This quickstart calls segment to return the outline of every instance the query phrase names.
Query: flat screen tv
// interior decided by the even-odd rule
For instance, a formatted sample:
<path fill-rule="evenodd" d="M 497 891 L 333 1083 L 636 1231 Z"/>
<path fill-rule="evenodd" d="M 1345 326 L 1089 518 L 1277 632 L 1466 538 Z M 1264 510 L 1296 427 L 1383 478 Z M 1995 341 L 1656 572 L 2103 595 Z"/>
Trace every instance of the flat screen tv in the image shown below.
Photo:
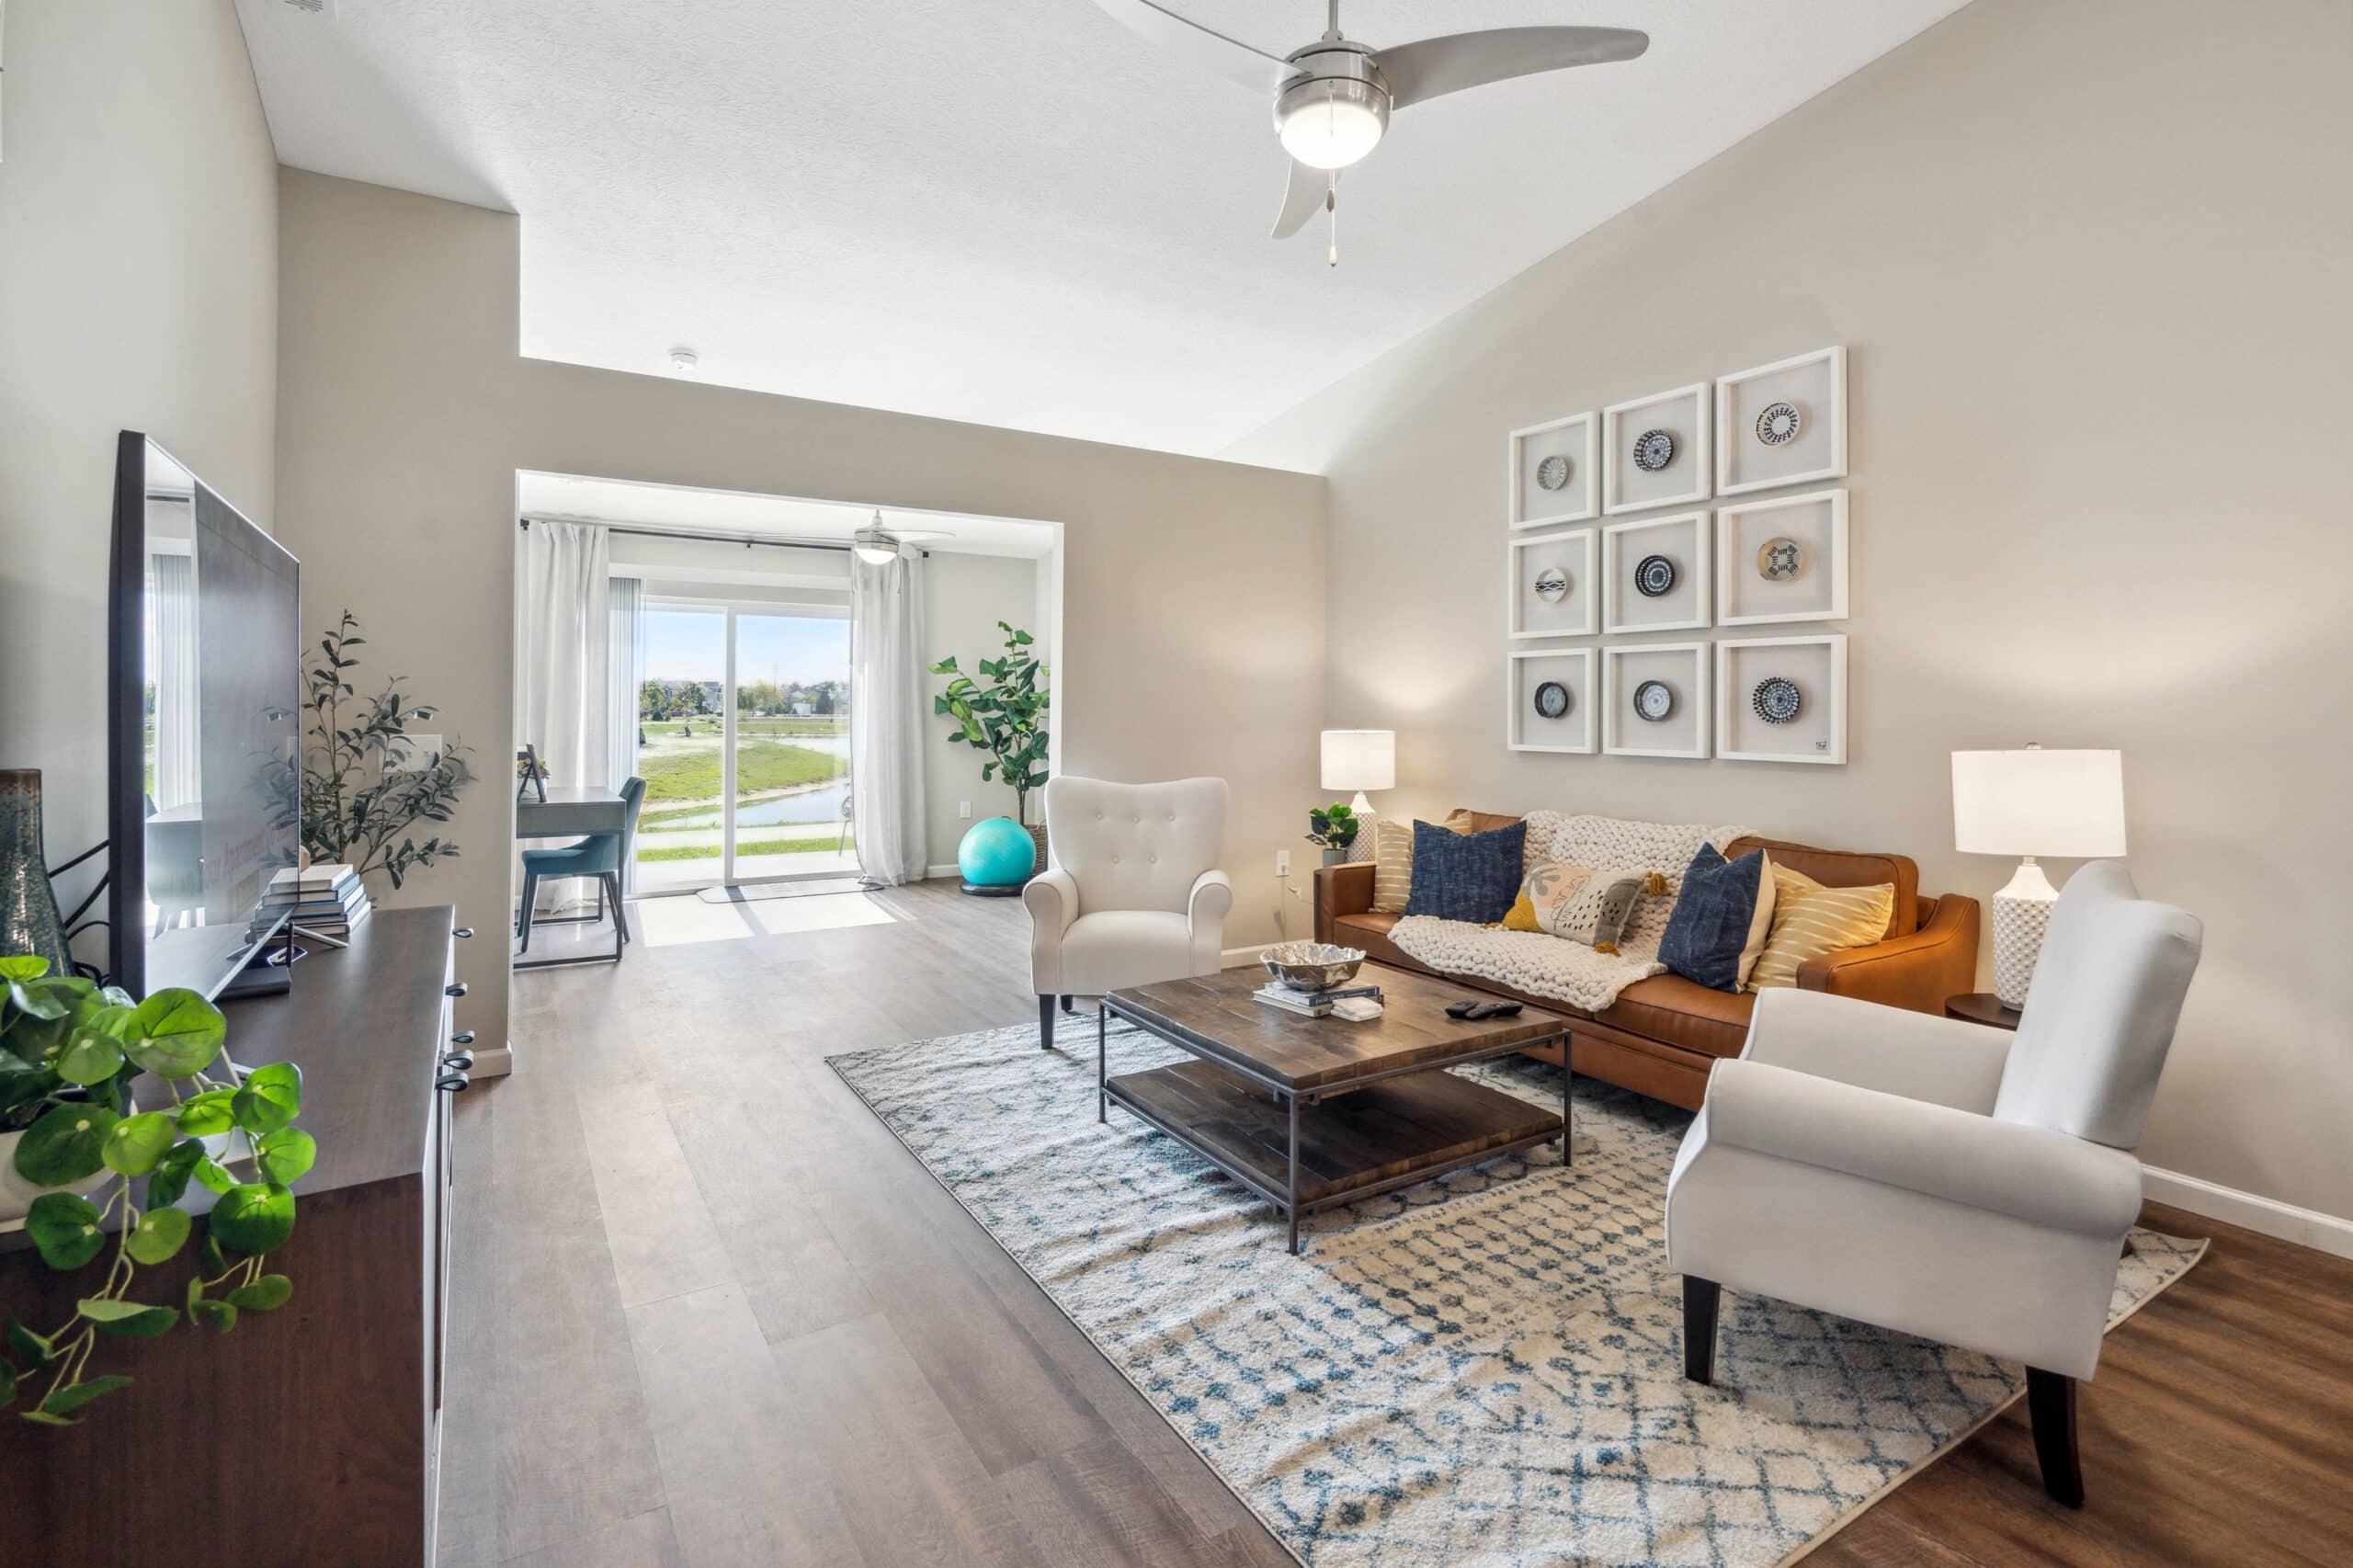
<path fill-rule="evenodd" d="M 255 986 L 242 976 L 286 918 L 265 896 L 277 874 L 298 864 L 300 849 L 300 609 L 298 561 L 154 441 L 127 431 L 119 438 L 109 600 L 108 765 L 110 979 L 137 996 L 180 985 L 213 998 L 228 988 L 284 989 L 282 979 Z"/>

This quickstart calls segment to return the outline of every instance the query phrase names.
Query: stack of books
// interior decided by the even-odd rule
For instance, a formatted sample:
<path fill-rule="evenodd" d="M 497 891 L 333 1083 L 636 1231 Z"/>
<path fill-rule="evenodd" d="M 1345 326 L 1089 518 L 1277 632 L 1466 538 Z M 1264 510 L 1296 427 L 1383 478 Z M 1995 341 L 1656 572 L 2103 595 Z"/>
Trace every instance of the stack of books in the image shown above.
<path fill-rule="evenodd" d="M 1323 1017 L 1332 1015 L 1340 1004 L 1358 1000 L 1370 1006 L 1352 1006 L 1339 1008 L 1343 1017 L 1369 1017 L 1377 1015 L 1381 1000 L 1381 989 L 1376 984 L 1348 985 L 1313 992 L 1299 990 L 1279 983 L 1270 983 L 1254 993 L 1255 998 L 1260 1003 L 1304 1017 Z"/>
<path fill-rule="evenodd" d="M 350 865 L 338 863 L 280 870 L 273 879 L 264 899 L 261 914 L 267 918 L 284 911 L 290 913 L 292 923 L 326 937 L 345 937 L 370 914 L 372 907 L 363 884 Z"/>

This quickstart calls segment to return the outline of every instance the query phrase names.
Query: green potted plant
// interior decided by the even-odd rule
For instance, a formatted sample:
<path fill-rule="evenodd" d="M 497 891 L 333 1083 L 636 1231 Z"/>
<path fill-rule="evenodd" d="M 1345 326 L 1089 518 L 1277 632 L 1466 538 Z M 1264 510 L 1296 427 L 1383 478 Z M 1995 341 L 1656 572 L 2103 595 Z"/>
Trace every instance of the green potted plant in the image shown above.
<path fill-rule="evenodd" d="M 1000 777 L 1017 794 L 1016 821 L 1029 831 L 1037 847 L 1036 865 L 1044 866 L 1047 848 L 1044 825 L 1029 823 L 1027 798 L 1047 782 L 1049 667 L 1035 657 L 1033 634 L 1001 620 L 998 628 L 1006 634 L 1002 657 L 980 661 L 975 672 L 992 683 L 984 686 L 961 671 L 952 654 L 929 666 L 930 674 L 952 676 L 947 688 L 935 695 L 934 714 L 955 721 L 949 738 L 988 754 L 981 770 L 983 782 Z"/>
<path fill-rule="evenodd" d="M 292 1295 L 289 1278 L 263 1271 L 262 1259 L 290 1237 L 296 1214 L 291 1185 L 312 1167 L 317 1150 L 313 1136 L 291 1126 L 301 1108 L 301 1071 L 283 1062 L 244 1072 L 226 1061 L 223 1015 L 195 992 L 166 988 L 142 1001 L 74 975 L 51 974 L 45 958 L 0 956 L 0 1128 L 7 1129 L 8 1176 L 29 1196 L 24 1227 L 43 1262 L 57 1272 L 83 1271 L 112 1249 L 105 1269 L 63 1324 L 31 1325 L 10 1314 L 0 1326 L 0 1405 L 42 1426 L 74 1425 L 74 1411 L 133 1380 L 93 1367 L 106 1341 L 159 1337 L 187 1317 L 230 1333 L 242 1312 L 274 1311 Z M 201 1265 L 172 1305 L 137 1299 L 140 1268 L 170 1261 L 195 1237 Z M 141 1111 L 131 1098 L 130 1080 L 142 1071 L 160 1085 L 170 1108 Z M 215 1195 L 200 1235 L 181 1199 L 194 1184 Z M 254 1180 L 239 1181 L 227 1167 L 249 1159 Z"/>
<path fill-rule="evenodd" d="M 1323 848 L 1322 863 L 1327 867 L 1341 864 L 1363 825 L 1348 804 L 1336 802 L 1329 806 L 1311 811 L 1309 841 Z"/>

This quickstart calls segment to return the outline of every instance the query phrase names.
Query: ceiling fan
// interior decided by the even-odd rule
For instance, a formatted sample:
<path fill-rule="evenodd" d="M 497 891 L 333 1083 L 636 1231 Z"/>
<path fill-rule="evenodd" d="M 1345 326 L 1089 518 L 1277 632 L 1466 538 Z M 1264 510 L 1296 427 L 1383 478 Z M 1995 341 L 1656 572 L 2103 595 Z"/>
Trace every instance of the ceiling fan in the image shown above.
<path fill-rule="evenodd" d="M 1340 35 L 1337 0 L 1329 0 L 1327 28 L 1319 40 L 1280 59 L 1188 20 L 1153 0 L 1095 0 L 1099 8 L 1140 35 L 1245 86 L 1272 94 L 1274 125 L 1291 163 L 1289 185 L 1272 234 L 1278 240 L 1296 233 L 1319 207 L 1336 215 L 1337 172 L 1363 159 L 1383 137 L 1392 110 L 1492 82 L 1575 66 L 1634 59 L 1647 51 L 1649 36 L 1637 29 L 1575 26 L 1519 27 L 1439 36 L 1378 51 Z"/>
<path fill-rule="evenodd" d="M 870 522 L 855 532 L 850 546 L 858 558 L 871 564 L 884 564 L 896 558 L 903 547 L 927 540 L 957 537 L 949 531 L 886 528 L 881 511 L 876 510 Z"/>

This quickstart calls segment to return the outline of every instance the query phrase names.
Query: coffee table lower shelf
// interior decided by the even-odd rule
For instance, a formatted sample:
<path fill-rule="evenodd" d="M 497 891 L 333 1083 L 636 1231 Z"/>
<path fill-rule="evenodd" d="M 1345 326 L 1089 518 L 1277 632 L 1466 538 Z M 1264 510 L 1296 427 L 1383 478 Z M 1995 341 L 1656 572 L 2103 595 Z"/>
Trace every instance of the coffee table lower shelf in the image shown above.
<path fill-rule="evenodd" d="M 1104 1096 L 1189 1147 L 1275 1205 L 1289 1221 L 1290 1252 L 1299 1252 L 1299 1219 L 1305 1213 L 1417 1183 L 1454 1169 L 1566 1136 L 1566 1115 L 1442 1071 L 1419 1072 L 1365 1083 L 1324 1098 L 1279 1096 L 1199 1059 L 1106 1079 Z"/>

